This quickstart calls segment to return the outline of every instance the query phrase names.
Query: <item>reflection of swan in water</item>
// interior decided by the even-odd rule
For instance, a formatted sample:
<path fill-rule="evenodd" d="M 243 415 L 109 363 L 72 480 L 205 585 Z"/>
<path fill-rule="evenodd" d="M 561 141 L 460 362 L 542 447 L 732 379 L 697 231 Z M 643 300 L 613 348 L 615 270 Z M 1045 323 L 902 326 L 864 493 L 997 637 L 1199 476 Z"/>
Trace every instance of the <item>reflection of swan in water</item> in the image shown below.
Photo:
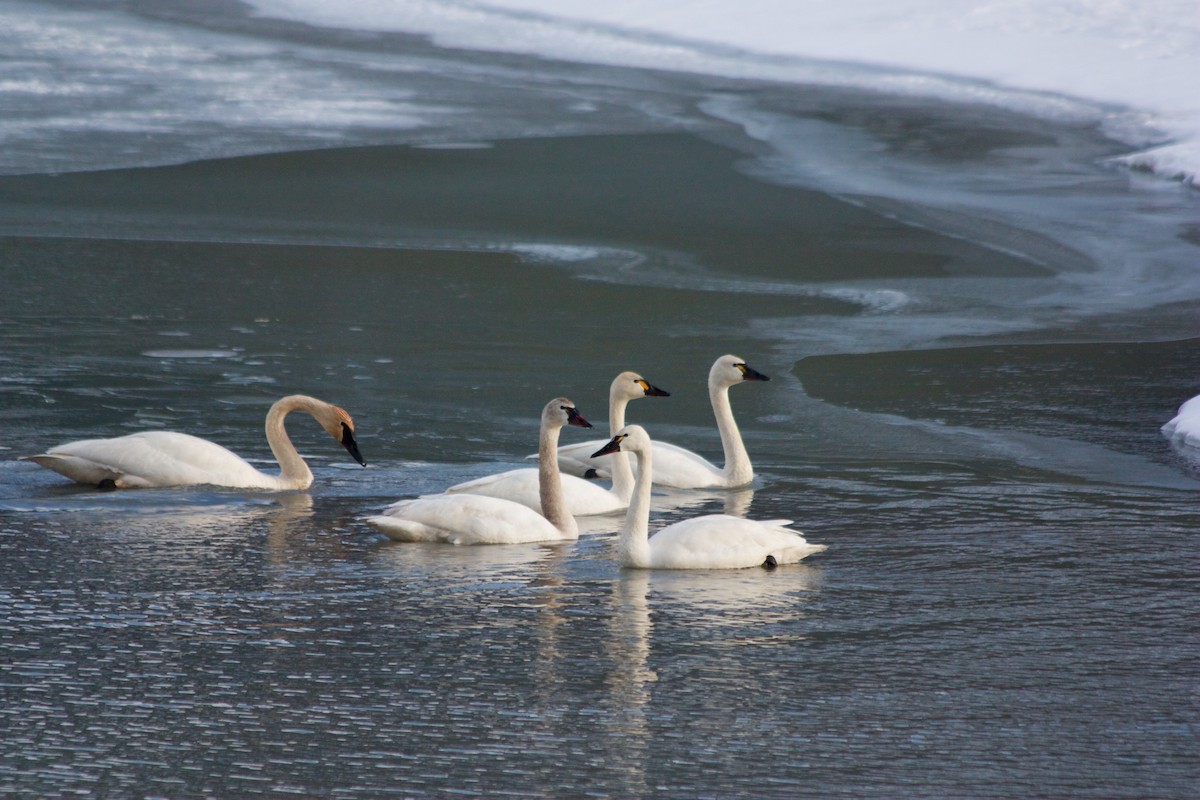
<path fill-rule="evenodd" d="M 646 574 L 649 588 L 653 593 L 655 611 L 665 617 L 686 618 L 688 625 L 695 628 L 710 627 L 737 631 L 743 641 L 754 641 L 763 626 L 771 626 L 774 640 L 786 635 L 787 624 L 805 618 L 805 597 L 819 591 L 822 572 L 820 568 L 803 562 L 786 570 L 776 570 L 767 575 L 725 570 L 699 571 L 669 571 L 624 570 L 621 574 Z"/>
<path fill-rule="evenodd" d="M 48 452 L 25 458 L 78 482 L 116 488 L 148 488 L 206 484 L 234 488 L 278 490 L 306 489 L 313 483 L 313 474 L 287 435 L 283 420 L 291 411 L 303 411 L 309 414 L 361 464 L 365 465 L 353 436 L 354 424 L 345 410 L 321 400 L 303 395 L 291 395 L 274 402 L 266 417 L 266 438 L 280 466 L 279 476 L 263 473 L 226 448 L 205 439 L 173 431 L 146 431 L 115 438 L 82 440 L 53 447 Z"/>
<path fill-rule="evenodd" d="M 630 424 L 594 455 L 603 455 L 623 449 L 637 455 L 639 468 L 634 495 L 618 541 L 618 559 L 622 566 L 658 569 L 732 569 L 793 563 L 825 549 L 825 545 L 810 544 L 796 531 L 786 528 L 790 520 L 755 521 L 726 515 L 711 515 L 696 517 L 672 524 L 660 530 L 650 539 L 648 533 L 654 456 L 650 438 L 641 426 Z"/>
<path fill-rule="evenodd" d="M 612 607 L 602 648 L 605 655 L 613 661 L 613 668 L 605 682 L 607 690 L 606 704 L 611 710 L 604 723 L 612 729 L 604 738 L 605 742 L 611 742 L 616 746 L 606 756 L 622 783 L 618 796 L 643 797 L 651 793 L 646 790 L 646 767 L 651 763 L 649 749 L 652 733 L 647 717 L 647 709 L 653 697 L 653 685 L 659 679 L 650 665 L 653 629 L 647 598 L 647 588 L 650 572 L 642 570 L 624 570 L 613 584 L 610 601 Z"/>
<path fill-rule="evenodd" d="M 768 377 L 751 368 L 741 359 L 732 355 L 726 355 L 716 360 L 710 370 L 708 381 L 708 390 L 724 453 L 725 462 L 723 467 L 717 467 L 701 456 L 687 449 L 662 441 L 653 441 L 655 465 L 654 482 L 659 485 L 681 488 L 734 488 L 749 484 L 754 478 L 753 468 L 733 415 L 728 394 L 730 387 L 746 381 L 768 381 Z M 588 466 L 600 470 L 607 470 L 610 466 L 593 455 L 581 460 Z"/>
<path fill-rule="evenodd" d="M 562 546 L 552 543 L 536 543 L 516 544 L 503 547 L 446 547 L 440 543 L 416 543 L 402 547 L 388 544 L 375 549 L 373 558 L 390 569 L 410 577 L 435 578 L 440 591 L 466 587 L 479 587 L 490 583 L 519 584 L 529 582 L 531 573 L 543 574 L 545 565 L 555 561 Z"/>
<path fill-rule="evenodd" d="M 487 544 L 507 544 L 574 539 L 578 537 L 578 525 L 565 506 L 557 459 L 555 455 L 560 431 L 566 425 L 591 427 L 569 399 L 560 397 L 552 400 L 543 409 L 540 425 L 538 483 L 542 514 L 511 500 L 472 494 L 441 494 L 400 501 L 366 520 L 394 540 L 409 542 L 439 542 L 464 545 Z"/>

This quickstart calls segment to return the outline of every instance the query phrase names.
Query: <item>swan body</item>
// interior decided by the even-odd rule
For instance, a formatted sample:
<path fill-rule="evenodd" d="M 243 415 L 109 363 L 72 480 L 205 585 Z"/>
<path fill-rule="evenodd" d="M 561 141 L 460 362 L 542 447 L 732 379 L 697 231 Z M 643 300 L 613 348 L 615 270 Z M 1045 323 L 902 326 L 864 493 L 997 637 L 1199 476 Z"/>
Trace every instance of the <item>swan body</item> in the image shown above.
<path fill-rule="evenodd" d="M 612 464 L 612 489 L 606 488 L 572 474 L 561 475 L 563 493 L 569 513 L 578 516 L 599 515 L 623 511 L 627 509 L 633 486 L 633 476 L 627 457 L 620 455 L 621 462 Z M 477 494 L 508 499 L 535 509 L 540 508 L 538 470 L 530 468 L 511 470 L 452 486 L 445 492 Z M 670 396 L 666 392 L 652 385 L 636 373 L 626 371 L 617 376 L 610 386 L 610 436 L 624 426 L 625 407 L 631 399 L 648 396 Z M 564 457 L 564 450 L 580 454 L 590 454 L 608 440 L 595 440 L 581 445 L 558 446 L 557 451 L 560 472 L 569 471 L 564 465 L 574 463 L 571 456 Z"/>
<path fill-rule="evenodd" d="M 167 431 L 140 432 L 116 438 L 81 440 L 54 447 L 45 453 L 24 458 L 80 483 L 119 488 L 152 488 L 203 484 L 235 488 L 278 490 L 306 489 L 313 483 L 313 474 L 288 437 L 283 420 L 291 411 L 303 411 L 309 414 L 361 464 L 365 465 L 353 436 L 354 422 L 345 410 L 321 400 L 303 395 L 289 395 L 275 402 L 268 411 L 265 428 L 267 440 L 280 466 L 279 475 L 263 473 L 229 450 L 213 442 L 187 434 Z"/>
<path fill-rule="evenodd" d="M 535 468 L 519 468 L 451 486 L 444 491 L 448 494 L 465 494 L 485 496 L 508 500 L 535 510 L 540 508 L 539 470 Z M 564 498 L 569 514 L 580 516 L 600 515 L 622 511 L 628 506 L 628 501 L 622 499 L 612 491 L 582 478 L 559 472 Z"/>
<path fill-rule="evenodd" d="M 651 488 L 656 452 L 646 431 L 637 424 L 622 429 L 596 456 L 619 452 L 631 452 L 638 458 L 639 466 L 634 492 L 618 542 L 618 559 L 623 567 L 659 569 L 731 569 L 768 566 L 798 562 L 809 555 L 826 550 L 826 545 L 808 543 L 800 533 L 787 527 L 791 520 L 756 521 L 722 514 L 709 515 L 688 519 L 662 528 L 652 537 L 648 535 Z"/>
<path fill-rule="evenodd" d="M 475 494 L 446 493 L 399 501 L 366 520 L 394 540 L 409 542 L 440 542 L 461 545 L 508 544 L 548 541 L 572 540 L 578 538 L 578 525 L 565 505 L 557 460 L 554 456 L 561 428 L 567 425 L 592 427 L 578 412 L 570 400 L 559 397 L 547 404 L 542 413 L 539 440 L 539 466 L 537 470 L 541 515 L 524 504 L 505 499 Z"/>
<path fill-rule="evenodd" d="M 743 359 L 733 355 L 725 355 L 716 360 L 709 371 L 708 390 L 724 452 L 725 462 L 723 467 L 718 467 L 699 455 L 682 447 L 664 442 L 654 441 L 655 471 L 654 480 L 657 485 L 676 488 L 735 488 L 752 483 L 754 476 L 753 468 L 732 412 L 728 394 L 730 387 L 746 381 L 768 381 L 769 377 L 746 365 Z M 589 455 L 584 461 L 592 468 L 605 469 L 604 463 Z M 619 465 L 613 464 L 614 475 Z"/>
<path fill-rule="evenodd" d="M 1162 426 L 1161 432 L 1174 446 L 1179 447 L 1200 448 L 1200 396 L 1196 396 L 1185 402 L 1180 406 L 1176 416 Z"/>

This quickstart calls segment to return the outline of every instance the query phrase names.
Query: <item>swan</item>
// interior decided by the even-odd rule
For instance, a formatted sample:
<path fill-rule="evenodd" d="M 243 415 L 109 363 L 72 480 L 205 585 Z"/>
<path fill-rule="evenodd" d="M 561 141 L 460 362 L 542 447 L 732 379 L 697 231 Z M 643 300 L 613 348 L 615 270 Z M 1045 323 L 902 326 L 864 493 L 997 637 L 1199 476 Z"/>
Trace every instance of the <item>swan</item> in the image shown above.
<path fill-rule="evenodd" d="M 560 446 L 558 450 L 559 467 L 568 473 L 586 478 L 609 477 L 610 470 L 613 483 L 612 491 L 618 494 L 627 506 L 632 492 L 633 476 L 627 455 L 616 453 L 608 463 L 591 463 L 590 454 L 606 443 L 605 438 Z M 636 372 L 626 371 L 616 376 L 610 386 L 609 401 L 609 437 L 615 435 L 625 424 L 625 408 L 631 400 L 649 396 L 660 397 L 669 397 L 670 393 L 651 384 Z"/>
<path fill-rule="evenodd" d="M 307 489 L 313 482 L 313 474 L 290 440 L 284 426 L 284 419 L 291 411 L 303 411 L 309 414 L 362 465 L 366 466 L 353 436 L 354 424 L 348 413 L 340 407 L 306 395 L 290 395 L 277 400 L 268 411 L 265 425 L 266 437 L 281 470 L 279 475 L 263 473 L 229 450 L 213 442 L 187 434 L 169 431 L 147 431 L 114 438 L 81 440 L 54 447 L 42 454 L 23 457 L 80 483 L 97 485 L 103 488 L 151 488 L 204 484 L 234 488 L 277 490 Z"/>
<path fill-rule="evenodd" d="M 512 544 L 546 541 L 574 540 L 578 537 L 578 525 L 565 506 L 557 461 L 555 454 L 560 432 L 565 425 L 592 427 L 569 399 L 558 397 L 548 403 L 541 414 L 538 477 L 542 515 L 520 503 L 496 497 L 461 493 L 446 493 L 399 501 L 366 520 L 394 540 L 409 542 L 441 542 L 463 545 L 488 544 Z"/>
<path fill-rule="evenodd" d="M 608 489 L 572 474 L 561 475 L 563 493 L 568 511 L 578 517 L 623 512 L 628 506 L 633 487 L 633 475 L 626 457 L 622 455 L 612 465 L 613 488 Z M 518 468 L 455 485 L 445 490 L 449 493 L 466 493 L 502 498 L 523 504 L 535 510 L 540 509 L 538 470 L 533 468 Z M 630 399 L 647 396 L 670 396 L 666 392 L 650 384 L 636 372 L 622 372 L 610 385 L 610 436 L 624 426 L 624 410 Z M 580 445 L 561 446 L 557 449 L 559 470 L 564 470 L 564 450 L 568 449 L 578 454 L 590 454 L 608 440 L 601 439 Z"/>
<path fill-rule="evenodd" d="M 652 537 L 648 536 L 651 489 L 657 452 L 644 428 L 629 424 L 605 446 L 595 453 L 596 457 L 618 452 L 630 452 L 636 456 L 639 466 L 633 496 L 618 541 L 618 560 L 623 567 L 658 569 L 732 569 L 754 567 L 773 568 L 780 564 L 797 562 L 812 554 L 826 550 L 826 545 L 808 543 L 800 533 L 786 527 L 792 520 L 757 521 L 720 514 L 696 517 L 678 522 L 661 529 Z"/>
<path fill-rule="evenodd" d="M 1184 402 L 1178 409 L 1176 416 L 1161 427 L 1161 432 L 1176 448 L 1200 448 L 1200 396 L 1196 396 Z"/>
<path fill-rule="evenodd" d="M 733 355 L 725 355 L 716 360 L 709 371 L 708 390 L 724 451 L 725 465 L 721 469 L 694 452 L 670 443 L 654 441 L 655 461 L 655 484 L 676 488 L 737 488 L 751 483 L 754 477 L 753 468 L 733 415 L 728 395 L 729 388 L 745 381 L 768 381 L 768 377 L 747 365 L 743 359 Z M 589 456 L 586 461 L 592 467 L 602 469 L 607 465 Z M 620 465 L 613 463 L 614 474 Z"/>

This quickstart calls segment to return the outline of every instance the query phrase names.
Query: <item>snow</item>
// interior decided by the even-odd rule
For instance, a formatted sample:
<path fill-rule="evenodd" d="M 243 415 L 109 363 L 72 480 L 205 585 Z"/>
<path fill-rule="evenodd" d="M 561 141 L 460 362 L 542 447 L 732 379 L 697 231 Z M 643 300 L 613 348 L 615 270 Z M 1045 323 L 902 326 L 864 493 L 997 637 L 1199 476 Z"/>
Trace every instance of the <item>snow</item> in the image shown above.
<path fill-rule="evenodd" d="M 859 84 L 871 78 L 819 61 L 879 67 L 873 81 L 880 89 L 999 104 L 1034 113 L 1098 119 L 1111 135 L 1132 147 L 1120 162 L 1192 184 L 1200 162 L 1200 6 L 1193 0 L 841 0 L 835 3 L 807 0 L 607 0 L 602 4 L 589 0 L 339 0 L 251 0 L 258 13 L 326 26 L 425 33 L 444 46 L 513 51 L 584 62 L 659 68 L 781 80 Z"/>

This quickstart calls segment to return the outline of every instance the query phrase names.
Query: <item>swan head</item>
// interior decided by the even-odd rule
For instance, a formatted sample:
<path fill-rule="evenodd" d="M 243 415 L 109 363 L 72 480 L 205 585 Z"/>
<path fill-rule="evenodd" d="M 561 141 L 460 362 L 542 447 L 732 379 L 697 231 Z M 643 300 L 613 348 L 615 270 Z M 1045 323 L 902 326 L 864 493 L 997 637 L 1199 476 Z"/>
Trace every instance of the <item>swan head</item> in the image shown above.
<path fill-rule="evenodd" d="M 619 452 L 626 452 L 641 453 L 649 450 L 651 446 L 650 436 L 641 425 L 632 424 L 623 428 L 605 445 L 590 456 L 594 458 Z"/>
<path fill-rule="evenodd" d="M 352 418 L 344 409 L 330 404 L 325 413 L 317 417 L 323 429 L 342 445 L 359 464 L 365 467 L 366 463 L 361 455 L 354 436 L 354 424 Z"/>
<path fill-rule="evenodd" d="M 619 374 L 614 380 L 610 389 L 610 400 L 620 398 L 630 400 L 648 396 L 663 397 L 669 397 L 670 393 L 651 384 L 636 372 L 626 371 Z"/>
<path fill-rule="evenodd" d="M 565 397 L 558 397 L 548 403 L 543 410 L 542 419 L 543 423 L 555 427 L 561 427 L 567 425 L 589 428 L 594 427 L 578 412 L 574 403 Z"/>
<path fill-rule="evenodd" d="M 768 381 L 769 377 L 748 366 L 743 359 L 733 355 L 725 355 L 716 360 L 710 371 L 709 380 L 710 385 L 731 386 L 744 381 Z"/>

